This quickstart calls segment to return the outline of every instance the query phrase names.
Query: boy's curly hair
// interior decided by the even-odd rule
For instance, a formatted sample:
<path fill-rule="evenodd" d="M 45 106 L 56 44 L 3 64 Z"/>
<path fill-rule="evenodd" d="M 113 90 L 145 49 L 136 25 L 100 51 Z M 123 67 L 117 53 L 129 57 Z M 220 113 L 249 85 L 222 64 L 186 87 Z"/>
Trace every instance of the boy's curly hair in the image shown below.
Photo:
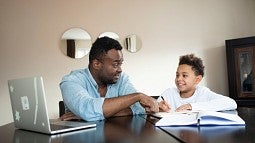
<path fill-rule="evenodd" d="M 190 54 L 186 55 L 180 56 L 179 63 L 179 65 L 186 64 L 192 67 L 192 69 L 194 72 L 196 76 L 201 75 L 203 78 L 204 74 L 204 68 L 205 68 L 203 64 L 203 60 L 202 62 L 201 58 L 196 57 L 194 54 Z"/>

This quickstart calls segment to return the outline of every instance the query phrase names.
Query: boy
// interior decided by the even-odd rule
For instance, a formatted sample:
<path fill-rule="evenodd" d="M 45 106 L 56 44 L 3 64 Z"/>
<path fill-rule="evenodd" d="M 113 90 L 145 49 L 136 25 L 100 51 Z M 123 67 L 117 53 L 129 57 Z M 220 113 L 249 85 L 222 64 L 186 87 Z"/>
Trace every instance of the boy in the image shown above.
<path fill-rule="evenodd" d="M 186 55 L 180 57 L 175 80 L 176 87 L 170 88 L 164 91 L 158 100 L 160 109 L 160 111 L 164 111 L 166 112 L 170 110 L 174 111 L 193 110 L 209 110 L 214 111 L 233 110 L 237 108 L 237 105 L 235 101 L 229 97 L 218 94 L 212 91 L 208 88 L 203 86 L 198 85 L 202 79 L 204 75 L 204 66 L 201 59 L 197 57 L 192 54 Z"/>

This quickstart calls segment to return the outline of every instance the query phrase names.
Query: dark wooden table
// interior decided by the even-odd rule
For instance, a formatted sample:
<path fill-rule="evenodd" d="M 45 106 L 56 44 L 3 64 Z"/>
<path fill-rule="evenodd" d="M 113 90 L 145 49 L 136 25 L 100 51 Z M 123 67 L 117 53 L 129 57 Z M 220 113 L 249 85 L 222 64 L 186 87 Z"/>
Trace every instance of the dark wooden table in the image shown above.
<path fill-rule="evenodd" d="M 17 129 L 15 128 L 13 123 L 7 124 L 0 127 L 0 143 L 69 143 L 80 143 L 78 142 L 87 143 L 120 143 L 163 143 L 167 142 L 174 143 L 178 142 L 197 143 L 255 143 L 255 108 L 239 107 L 237 110 L 240 117 L 244 119 L 247 125 L 243 127 L 237 126 L 220 126 L 198 127 L 163 127 L 159 128 L 154 126 L 154 125 L 159 119 L 149 116 L 143 115 L 111 118 L 103 121 L 97 122 L 97 127 L 95 128 L 88 129 L 65 133 L 64 134 L 50 135 L 43 134 Z"/>
<path fill-rule="evenodd" d="M 194 143 L 255 143 L 255 108 L 240 107 L 236 110 L 238 111 L 238 115 L 246 122 L 246 126 L 203 126 L 199 127 L 195 126 L 191 127 L 192 126 L 174 127 L 160 127 L 160 128 L 171 136 L 175 138 L 181 142 Z M 152 116 L 148 116 L 146 119 L 152 123 L 155 124 L 159 119 L 156 118 Z"/>
<path fill-rule="evenodd" d="M 156 127 L 150 122 L 145 119 L 147 118 L 140 115 L 139 116 L 135 116 L 117 117 L 108 119 L 103 121 L 97 122 L 97 127 L 95 128 L 88 129 L 54 135 L 49 135 L 32 132 L 18 129 L 15 128 L 13 123 L 7 124 L 0 127 L 0 143 L 63 143 L 97 143 L 151 143 L 163 143 L 168 142 L 175 143 L 180 142 L 162 130 Z"/>

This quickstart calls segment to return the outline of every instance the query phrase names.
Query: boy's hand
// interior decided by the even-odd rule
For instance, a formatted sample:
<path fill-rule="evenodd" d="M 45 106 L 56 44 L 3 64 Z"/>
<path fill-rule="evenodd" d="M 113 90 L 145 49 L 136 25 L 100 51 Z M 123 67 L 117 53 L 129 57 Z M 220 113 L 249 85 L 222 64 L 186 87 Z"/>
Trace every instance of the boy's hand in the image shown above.
<path fill-rule="evenodd" d="M 192 108 L 191 104 L 186 104 L 182 105 L 175 110 L 177 112 L 185 110 L 192 110 Z"/>
<path fill-rule="evenodd" d="M 157 104 L 159 104 L 159 110 L 162 112 L 169 112 L 171 108 L 171 106 L 164 100 L 163 100 Z"/>

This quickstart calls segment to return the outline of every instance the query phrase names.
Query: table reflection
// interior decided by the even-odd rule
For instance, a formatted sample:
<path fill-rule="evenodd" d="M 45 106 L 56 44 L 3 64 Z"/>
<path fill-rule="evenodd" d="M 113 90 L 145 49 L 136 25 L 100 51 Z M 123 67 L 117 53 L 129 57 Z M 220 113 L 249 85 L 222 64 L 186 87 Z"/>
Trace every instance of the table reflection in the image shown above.
<path fill-rule="evenodd" d="M 95 142 L 96 140 L 95 141 L 96 128 L 87 128 L 89 129 L 80 130 L 69 132 L 53 135 L 49 135 L 35 132 L 18 129 L 16 129 L 14 135 L 13 139 L 13 143 L 45 143 L 62 142 L 64 139 L 66 143 L 67 143 L 75 141 L 83 141 L 83 139 L 86 139 L 87 142 Z"/>
<path fill-rule="evenodd" d="M 118 142 L 134 142 L 134 140 L 138 138 L 142 138 L 144 135 L 148 136 L 156 132 L 154 126 L 147 122 L 146 124 L 146 120 L 138 116 L 133 116 L 132 118 L 124 117 L 120 117 L 108 119 L 105 122 L 104 128 L 105 140 L 107 142 L 117 141 Z M 122 118 L 121 120 L 119 119 Z"/>
<path fill-rule="evenodd" d="M 111 142 L 118 143 L 146 143 L 165 142 L 169 142 L 169 141 L 174 143 L 179 142 L 149 122 L 146 122 L 145 117 L 143 118 L 137 115 L 138 116 L 130 116 L 110 118 L 108 119 L 96 122 L 97 125 L 96 128 L 85 129 L 76 131 L 69 132 L 61 134 L 51 135 L 44 134 L 28 131 L 17 129 L 15 131 L 13 139 L 13 143 L 31 143 L 29 142 L 38 143 L 57 143 L 61 142 L 68 143 L 80 142 L 85 143 L 94 143 L 98 142 L 103 143 Z"/>
<path fill-rule="evenodd" d="M 233 142 L 233 135 L 234 135 L 241 132 L 245 133 L 245 126 L 199 126 L 201 127 L 195 126 L 185 126 L 181 127 L 162 127 L 162 129 L 170 133 L 185 142 L 194 143 L 210 143 L 210 142 L 214 143 L 218 141 L 223 142 Z"/>

